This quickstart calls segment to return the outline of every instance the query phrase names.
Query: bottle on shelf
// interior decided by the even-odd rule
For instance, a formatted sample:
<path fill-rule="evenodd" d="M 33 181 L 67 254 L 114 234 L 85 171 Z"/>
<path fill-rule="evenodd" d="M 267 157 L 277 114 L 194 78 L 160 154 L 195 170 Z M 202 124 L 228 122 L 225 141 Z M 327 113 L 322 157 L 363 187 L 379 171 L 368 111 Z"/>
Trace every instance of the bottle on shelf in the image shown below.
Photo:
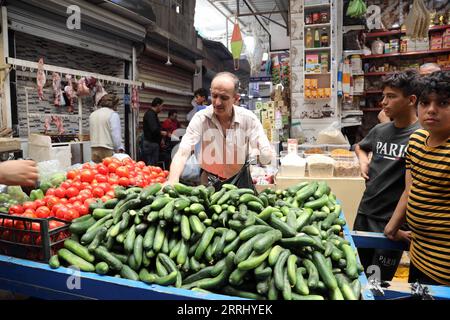
<path fill-rule="evenodd" d="M 321 46 L 320 37 L 319 29 L 316 29 L 314 33 L 314 46 L 315 48 L 319 48 Z"/>
<path fill-rule="evenodd" d="M 306 48 L 312 48 L 314 47 L 314 43 L 313 36 L 311 28 L 307 28 L 307 30 L 305 40 L 305 44 Z"/>
<path fill-rule="evenodd" d="M 322 31 L 320 45 L 322 47 L 328 47 L 329 45 L 329 39 L 328 32 L 326 28 L 323 28 Z"/>

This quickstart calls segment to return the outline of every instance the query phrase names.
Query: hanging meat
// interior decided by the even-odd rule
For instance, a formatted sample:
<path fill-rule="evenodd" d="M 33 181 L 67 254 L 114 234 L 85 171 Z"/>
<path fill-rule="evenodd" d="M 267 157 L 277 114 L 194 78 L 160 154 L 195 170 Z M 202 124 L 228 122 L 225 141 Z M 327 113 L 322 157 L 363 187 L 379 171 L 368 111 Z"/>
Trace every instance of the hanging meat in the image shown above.
<path fill-rule="evenodd" d="M 75 93 L 73 87 L 73 80 L 71 75 L 65 75 L 65 78 L 67 82 L 66 86 L 64 88 L 64 92 L 67 98 L 67 100 L 66 104 L 69 112 L 73 112 L 73 109 L 75 97 Z"/>
<path fill-rule="evenodd" d="M 140 109 L 139 108 L 139 95 L 138 90 L 136 85 L 133 85 L 132 88 L 131 105 L 132 108 L 136 110 Z"/>
<path fill-rule="evenodd" d="M 52 81 L 54 100 L 54 106 L 59 107 L 61 106 L 61 77 L 59 73 L 55 72 L 53 72 L 52 77 Z"/>
<path fill-rule="evenodd" d="M 50 124 L 50 118 L 48 117 L 45 118 L 44 129 L 44 134 L 47 134 L 49 130 Z"/>
<path fill-rule="evenodd" d="M 56 126 L 58 130 L 58 134 L 60 135 L 64 134 L 65 130 L 63 126 L 63 122 L 61 118 L 58 116 L 52 116 L 52 122 L 55 123 Z"/>
<path fill-rule="evenodd" d="M 38 97 L 40 101 L 44 101 L 45 100 L 43 90 L 44 87 L 46 82 L 46 77 L 44 69 L 44 60 L 45 59 L 41 58 L 38 60 L 37 79 L 38 93 Z"/>
<path fill-rule="evenodd" d="M 423 0 L 414 0 L 414 1 L 411 7 L 408 15 L 405 20 L 406 34 L 409 37 L 413 39 L 422 39 L 428 37 L 428 32 L 430 17 L 430 11 L 426 7 Z"/>
<path fill-rule="evenodd" d="M 84 96 L 89 96 L 90 92 L 90 91 L 86 84 L 86 78 L 82 77 L 78 82 L 77 90 L 77 94 L 79 97 Z"/>
<path fill-rule="evenodd" d="M 103 97 L 108 94 L 100 82 L 96 82 L 95 88 L 94 89 L 95 93 L 94 100 L 94 107 L 97 107 L 98 105 L 98 104 Z"/>

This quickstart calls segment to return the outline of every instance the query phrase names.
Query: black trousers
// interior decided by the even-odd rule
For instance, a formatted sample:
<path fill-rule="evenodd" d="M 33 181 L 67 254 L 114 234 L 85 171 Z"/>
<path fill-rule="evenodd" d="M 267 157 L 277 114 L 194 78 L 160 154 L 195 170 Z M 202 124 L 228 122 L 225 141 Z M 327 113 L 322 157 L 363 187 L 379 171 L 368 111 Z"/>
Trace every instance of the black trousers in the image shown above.
<path fill-rule="evenodd" d="M 380 267 L 380 280 L 391 281 L 395 274 L 403 253 L 403 251 L 378 249 L 364 248 L 358 249 L 358 254 L 365 271 L 367 272 L 367 268 L 372 265 Z M 353 229 L 356 231 L 379 232 L 383 232 L 387 222 L 374 220 L 364 215 L 357 215 L 355 220 Z"/>
<path fill-rule="evenodd" d="M 159 160 L 160 152 L 160 146 L 158 143 L 150 142 L 144 139 L 143 143 L 142 154 L 143 161 L 147 164 L 146 165 L 156 166 Z"/>

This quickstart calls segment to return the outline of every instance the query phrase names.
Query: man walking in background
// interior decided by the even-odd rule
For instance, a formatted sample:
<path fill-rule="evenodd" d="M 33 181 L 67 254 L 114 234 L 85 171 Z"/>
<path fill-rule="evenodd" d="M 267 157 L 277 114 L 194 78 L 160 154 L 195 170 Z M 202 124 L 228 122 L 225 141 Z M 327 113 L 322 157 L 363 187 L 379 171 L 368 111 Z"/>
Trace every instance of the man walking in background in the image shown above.
<path fill-rule="evenodd" d="M 119 101 L 117 96 L 108 93 L 107 95 L 103 96 L 98 103 L 99 108 L 91 114 L 89 118 L 92 161 L 99 163 L 105 158 L 113 155 L 114 152 L 124 152 L 124 147 L 122 143 L 121 128 L 120 115 L 116 112 Z"/>

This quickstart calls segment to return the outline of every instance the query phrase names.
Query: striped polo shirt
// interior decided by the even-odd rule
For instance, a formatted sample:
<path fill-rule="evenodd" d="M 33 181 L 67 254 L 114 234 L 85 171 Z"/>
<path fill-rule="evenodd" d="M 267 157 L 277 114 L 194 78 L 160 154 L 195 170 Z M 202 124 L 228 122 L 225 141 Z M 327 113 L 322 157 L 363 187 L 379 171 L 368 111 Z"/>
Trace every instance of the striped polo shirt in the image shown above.
<path fill-rule="evenodd" d="M 442 284 L 450 285 L 450 138 L 444 143 L 437 147 L 427 147 L 427 139 L 429 135 L 427 131 L 420 129 L 411 135 L 406 155 L 406 168 L 410 170 L 412 178 L 412 183 L 407 206 L 407 221 L 412 231 L 412 241 L 410 251 L 411 260 L 416 267 L 429 277 Z"/>

